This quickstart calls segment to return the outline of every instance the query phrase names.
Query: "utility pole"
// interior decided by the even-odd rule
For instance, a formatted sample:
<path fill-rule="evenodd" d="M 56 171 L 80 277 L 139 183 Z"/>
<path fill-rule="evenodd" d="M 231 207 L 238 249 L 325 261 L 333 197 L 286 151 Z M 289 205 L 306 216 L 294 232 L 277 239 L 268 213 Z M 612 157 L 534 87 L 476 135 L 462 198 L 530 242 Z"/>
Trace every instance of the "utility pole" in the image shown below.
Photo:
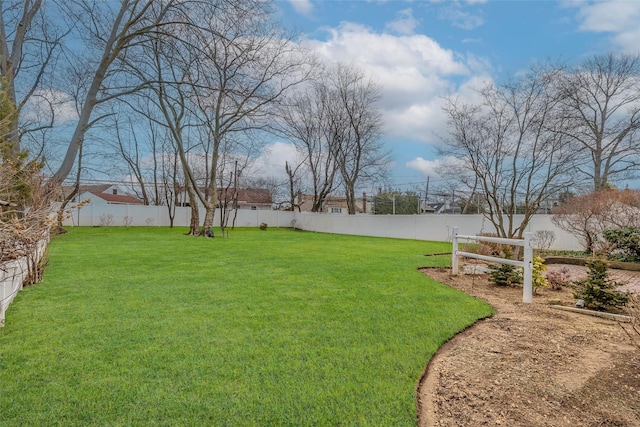
<path fill-rule="evenodd" d="M 426 212 L 428 205 L 429 184 L 430 177 L 428 176 L 427 178 L 425 196 L 425 212 Z"/>

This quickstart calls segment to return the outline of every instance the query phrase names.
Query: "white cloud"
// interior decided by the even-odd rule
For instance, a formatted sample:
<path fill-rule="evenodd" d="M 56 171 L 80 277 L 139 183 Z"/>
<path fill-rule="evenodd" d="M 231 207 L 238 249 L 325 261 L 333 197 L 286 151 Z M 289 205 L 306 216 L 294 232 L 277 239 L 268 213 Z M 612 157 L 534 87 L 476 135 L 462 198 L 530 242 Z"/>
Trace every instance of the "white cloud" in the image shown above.
<path fill-rule="evenodd" d="M 78 115 L 72 98 L 66 93 L 53 88 L 45 88 L 43 89 L 37 89 L 32 95 L 26 105 L 22 117 L 27 121 L 32 121 L 36 123 L 47 123 L 53 116 L 55 125 L 62 125 L 78 119 Z"/>
<path fill-rule="evenodd" d="M 437 177 L 439 176 L 437 171 L 442 163 L 441 159 L 431 160 L 427 160 L 421 157 L 418 157 L 406 163 L 405 166 L 410 169 L 416 170 L 426 177 L 428 176 Z"/>
<path fill-rule="evenodd" d="M 412 9 L 410 7 L 409 9 L 405 9 L 398 12 L 396 19 L 386 24 L 386 29 L 392 32 L 404 35 L 409 35 L 413 34 L 415 29 L 418 25 L 419 21 L 413 17 Z"/>
<path fill-rule="evenodd" d="M 569 5 L 578 8 L 578 18 L 580 21 L 579 30 L 586 31 L 611 33 L 611 42 L 615 47 L 624 51 L 634 53 L 639 51 L 638 40 L 640 40 L 640 29 L 637 24 L 640 20 L 640 2 L 636 1 L 607 0 L 596 2 L 574 2 Z"/>
<path fill-rule="evenodd" d="M 484 24 L 484 18 L 478 14 L 473 14 L 462 10 L 458 3 L 454 3 L 441 9 L 439 15 L 441 19 L 450 21 L 452 25 L 467 30 L 472 30 Z"/>
<path fill-rule="evenodd" d="M 291 144 L 283 142 L 276 142 L 265 147 L 257 158 L 251 163 L 250 170 L 246 175 L 255 177 L 260 176 L 266 178 L 273 177 L 284 180 L 287 178 L 285 170 L 285 163 L 296 166 L 299 162 L 297 153 L 295 147 Z"/>
<path fill-rule="evenodd" d="M 440 177 L 439 173 L 442 168 L 448 165 L 460 165 L 462 160 L 449 156 L 446 157 L 433 160 L 427 160 L 421 157 L 418 157 L 406 163 L 406 167 L 420 172 L 425 177 L 431 177 L 438 178 Z"/>
<path fill-rule="evenodd" d="M 313 10 L 313 5 L 310 0 L 289 0 L 289 2 L 297 13 L 303 15 L 307 16 L 310 15 Z"/>
<path fill-rule="evenodd" d="M 387 135 L 399 138 L 408 138 L 429 143 L 438 142 L 433 134 L 442 134 L 446 125 L 441 109 L 442 103 L 442 96 L 458 92 L 459 87 L 467 88 L 467 79 L 475 84 L 486 80 L 488 65 L 484 60 L 471 56 L 462 56 L 442 47 L 434 40 L 424 35 L 397 35 L 376 33 L 364 26 L 351 23 L 343 23 L 337 28 L 328 30 L 330 37 L 325 41 L 310 41 L 321 59 L 328 63 L 339 62 L 354 63 L 383 86 L 381 102 Z M 470 91 L 460 96 L 464 98 L 471 95 Z"/>

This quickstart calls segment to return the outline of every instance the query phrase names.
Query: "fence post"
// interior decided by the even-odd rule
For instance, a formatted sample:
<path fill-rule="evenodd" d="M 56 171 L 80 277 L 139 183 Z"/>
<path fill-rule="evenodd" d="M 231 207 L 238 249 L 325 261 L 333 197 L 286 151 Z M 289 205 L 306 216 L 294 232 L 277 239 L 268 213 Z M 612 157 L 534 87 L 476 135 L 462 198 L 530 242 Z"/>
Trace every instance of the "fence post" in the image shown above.
<path fill-rule="evenodd" d="M 532 232 L 524 232 L 524 278 L 523 299 L 523 303 L 533 303 L 533 292 L 532 279 L 533 265 L 532 261 L 533 257 L 532 238 Z"/>
<path fill-rule="evenodd" d="M 458 231 L 458 227 L 453 227 L 452 232 L 452 258 L 451 262 L 452 268 L 452 275 L 459 275 L 458 260 L 458 237 L 457 239 Z"/>

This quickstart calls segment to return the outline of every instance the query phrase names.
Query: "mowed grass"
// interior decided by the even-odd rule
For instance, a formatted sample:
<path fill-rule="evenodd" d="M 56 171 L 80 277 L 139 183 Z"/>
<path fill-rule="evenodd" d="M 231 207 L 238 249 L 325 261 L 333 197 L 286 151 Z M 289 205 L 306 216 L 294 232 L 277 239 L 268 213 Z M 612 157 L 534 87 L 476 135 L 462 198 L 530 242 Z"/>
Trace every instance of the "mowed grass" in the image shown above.
<path fill-rule="evenodd" d="M 7 324 L 0 332 L 0 426 L 52 425 L 107 426 L 132 425 L 201 426 L 404 426 L 416 425 L 415 386 L 427 362 L 442 343 L 461 329 L 492 312 L 486 304 L 431 280 L 415 268 L 435 262 L 446 263 L 448 259 L 423 256 L 427 253 L 450 251 L 450 244 L 442 243 L 320 234 L 281 229 L 239 229 L 230 232 L 230 238 L 207 239 L 184 236 L 185 229 L 147 228 L 72 228 L 68 234 L 55 238 L 50 245 L 50 263 L 43 283 L 22 290 L 7 312 Z"/>

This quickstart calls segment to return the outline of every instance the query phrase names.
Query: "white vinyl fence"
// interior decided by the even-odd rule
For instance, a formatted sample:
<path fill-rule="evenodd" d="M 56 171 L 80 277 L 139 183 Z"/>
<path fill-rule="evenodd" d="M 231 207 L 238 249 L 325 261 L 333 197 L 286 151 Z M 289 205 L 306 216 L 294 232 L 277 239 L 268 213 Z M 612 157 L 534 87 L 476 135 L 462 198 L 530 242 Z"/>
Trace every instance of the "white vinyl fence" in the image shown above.
<path fill-rule="evenodd" d="M 169 226 L 171 222 L 167 206 L 128 205 L 120 204 L 94 204 L 90 203 L 79 209 L 72 209 L 70 218 L 64 221 L 64 226 Z M 270 226 L 279 227 L 292 227 L 291 222 L 293 218 L 293 213 L 273 210 L 261 210 L 239 209 L 236 218 L 235 225 L 239 227 L 247 227 L 258 226 L 262 223 L 266 223 Z M 187 207 L 176 207 L 173 226 L 190 226 L 191 209 Z M 215 215 L 214 226 L 220 226 L 220 214 L 218 209 Z M 232 225 L 234 213 L 232 211 L 228 226 Z M 203 207 L 200 211 L 200 219 L 204 218 L 204 210 Z"/>
<path fill-rule="evenodd" d="M 461 234 L 470 235 L 495 232 L 493 226 L 482 215 L 440 214 L 414 215 L 379 215 L 361 214 L 357 215 L 305 213 L 264 210 L 256 210 L 240 209 L 235 224 L 239 227 L 256 227 L 265 222 L 270 227 L 295 227 L 302 230 L 331 233 L 437 241 L 452 241 L 453 226 L 458 227 Z M 65 221 L 65 225 L 98 226 L 104 225 L 121 226 L 169 226 L 168 207 L 162 206 L 87 204 L 80 210 L 73 210 L 71 218 Z M 538 231 L 553 231 L 556 237 L 550 249 L 562 250 L 578 250 L 582 248 L 576 237 L 555 226 L 551 220 L 551 215 L 537 215 L 532 218 L 526 231 L 534 233 Z M 190 219 L 190 208 L 176 208 L 174 226 L 188 226 Z M 216 212 L 215 225 L 219 226 L 220 212 Z M 201 218 L 205 217 L 202 210 Z M 521 220 L 518 215 L 515 220 Z"/>
<path fill-rule="evenodd" d="M 458 227 L 460 234 L 471 235 L 486 233 L 495 233 L 494 226 L 481 215 L 443 214 L 409 215 L 335 215 L 327 214 L 295 213 L 295 227 L 305 230 L 330 233 L 358 235 L 438 241 L 452 241 L 453 227 Z M 535 234 L 536 231 L 553 231 L 556 237 L 550 249 L 565 250 L 579 250 L 583 248 L 575 236 L 555 226 L 551 220 L 551 215 L 537 215 L 532 218 L 526 231 Z"/>

